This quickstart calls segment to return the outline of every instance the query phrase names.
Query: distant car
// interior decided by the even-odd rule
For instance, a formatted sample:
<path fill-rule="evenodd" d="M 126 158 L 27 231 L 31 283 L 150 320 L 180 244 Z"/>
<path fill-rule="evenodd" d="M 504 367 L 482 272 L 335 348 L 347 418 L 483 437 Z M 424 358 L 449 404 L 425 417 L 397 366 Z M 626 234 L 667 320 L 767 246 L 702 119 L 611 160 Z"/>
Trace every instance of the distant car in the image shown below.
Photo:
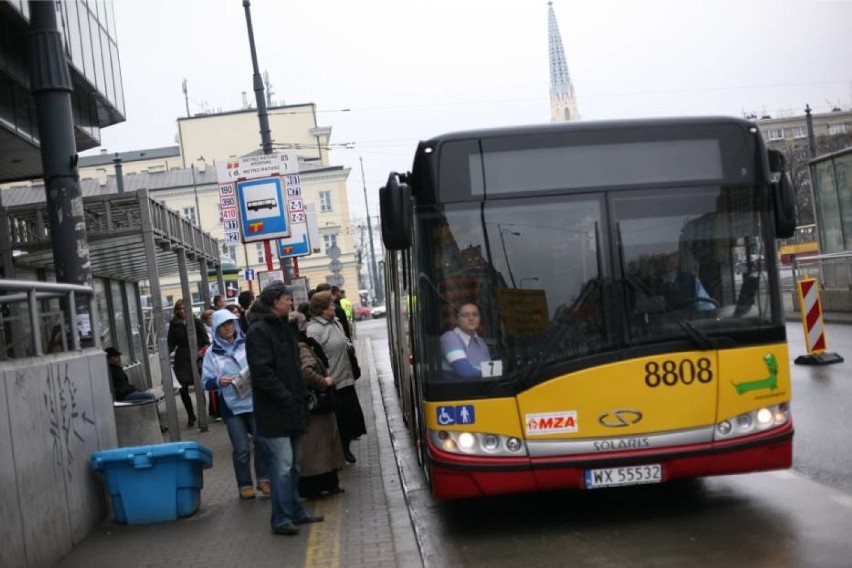
<path fill-rule="evenodd" d="M 372 311 L 371 307 L 367 306 L 360 305 L 354 308 L 354 317 L 355 321 L 360 321 L 365 319 L 369 319 L 371 317 Z"/>
<path fill-rule="evenodd" d="M 372 308 L 371 317 L 375 319 L 387 316 L 386 315 L 386 306 L 382 305 L 380 306 L 376 306 Z"/>

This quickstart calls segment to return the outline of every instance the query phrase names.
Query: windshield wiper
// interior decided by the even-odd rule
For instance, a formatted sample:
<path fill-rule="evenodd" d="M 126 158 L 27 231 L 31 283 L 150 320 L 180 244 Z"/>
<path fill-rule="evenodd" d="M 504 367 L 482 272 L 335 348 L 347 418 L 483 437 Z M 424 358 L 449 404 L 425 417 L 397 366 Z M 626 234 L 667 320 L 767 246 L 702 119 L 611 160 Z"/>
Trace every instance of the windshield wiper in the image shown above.
<path fill-rule="evenodd" d="M 676 324 L 686 333 L 697 347 L 702 350 L 710 350 L 719 347 L 715 340 L 696 327 L 684 317 L 682 313 L 671 305 L 664 295 L 655 294 L 646 284 L 632 277 L 625 277 L 625 281 L 637 292 L 644 294 L 654 304 L 663 308 L 662 313 L 671 317 Z"/>

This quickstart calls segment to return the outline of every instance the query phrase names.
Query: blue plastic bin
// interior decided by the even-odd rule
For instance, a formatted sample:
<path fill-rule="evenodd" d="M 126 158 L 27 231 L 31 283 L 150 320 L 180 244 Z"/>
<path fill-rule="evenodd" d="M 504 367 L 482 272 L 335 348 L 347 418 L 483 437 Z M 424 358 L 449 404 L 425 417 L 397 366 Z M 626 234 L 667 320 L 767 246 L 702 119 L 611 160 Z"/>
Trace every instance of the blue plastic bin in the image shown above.
<path fill-rule="evenodd" d="M 137 524 L 161 522 L 192 515 L 198 510 L 200 503 L 200 491 L 203 486 L 203 468 L 212 468 L 212 453 L 209 449 L 194 442 L 177 442 L 171 443 L 127 447 L 95 452 L 91 455 L 92 468 L 104 474 L 107 491 L 111 498 L 115 521 L 122 524 Z"/>

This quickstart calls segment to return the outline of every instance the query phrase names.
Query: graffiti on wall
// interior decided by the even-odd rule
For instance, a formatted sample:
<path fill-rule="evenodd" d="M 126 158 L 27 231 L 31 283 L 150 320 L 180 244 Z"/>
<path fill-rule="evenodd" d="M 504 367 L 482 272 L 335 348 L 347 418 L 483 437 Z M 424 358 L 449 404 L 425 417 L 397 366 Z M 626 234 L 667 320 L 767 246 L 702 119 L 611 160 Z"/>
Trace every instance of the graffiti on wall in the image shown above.
<path fill-rule="evenodd" d="M 72 382 L 68 372 L 69 365 L 65 362 L 63 370 L 60 365 L 47 367 L 47 374 L 45 378 L 45 389 L 42 394 L 52 442 L 54 464 L 59 467 L 65 466 L 66 473 L 70 479 L 72 475 L 72 466 L 75 458 L 73 449 L 72 438 L 76 438 L 80 443 L 86 443 L 81 431 L 94 426 L 95 422 L 78 404 L 78 386 Z M 63 461 L 63 446 L 65 455 Z"/>

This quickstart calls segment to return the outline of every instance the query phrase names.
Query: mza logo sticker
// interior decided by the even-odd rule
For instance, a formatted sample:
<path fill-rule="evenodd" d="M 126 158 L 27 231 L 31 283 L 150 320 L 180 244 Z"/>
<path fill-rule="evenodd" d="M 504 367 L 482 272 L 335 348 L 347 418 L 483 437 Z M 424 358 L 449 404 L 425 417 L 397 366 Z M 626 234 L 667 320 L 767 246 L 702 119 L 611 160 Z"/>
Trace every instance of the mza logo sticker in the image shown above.
<path fill-rule="evenodd" d="M 576 411 L 561 411 L 563 412 L 527 414 L 525 417 L 526 431 L 527 435 L 544 435 L 562 433 L 574 433 L 578 431 L 577 415 Z"/>

